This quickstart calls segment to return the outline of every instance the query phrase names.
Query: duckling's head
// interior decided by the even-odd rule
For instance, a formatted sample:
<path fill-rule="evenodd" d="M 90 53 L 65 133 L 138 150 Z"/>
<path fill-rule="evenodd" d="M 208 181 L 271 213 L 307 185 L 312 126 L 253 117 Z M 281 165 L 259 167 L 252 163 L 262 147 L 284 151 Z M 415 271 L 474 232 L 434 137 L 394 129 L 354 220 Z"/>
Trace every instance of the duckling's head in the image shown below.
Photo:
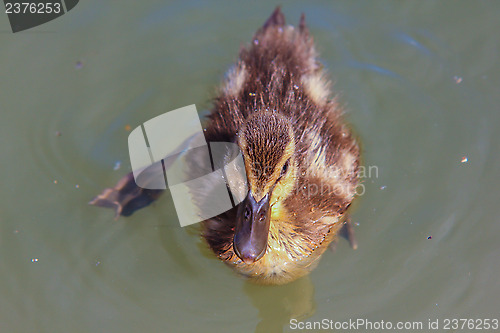
<path fill-rule="evenodd" d="M 288 197 L 292 193 L 295 186 L 297 163 L 295 156 L 295 140 L 291 121 L 285 116 L 276 112 L 272 112 L 258 112 L 249 117 L 242 128 L 238 133 L 238 144 L 243 154 L 248 184 L 248 194 L 239 207 L 238 211 L 233 245 L 235 253 L 246 263 L 252 263 L 262 258 L 266 251 L 271 218 L 271 208 Z"/>

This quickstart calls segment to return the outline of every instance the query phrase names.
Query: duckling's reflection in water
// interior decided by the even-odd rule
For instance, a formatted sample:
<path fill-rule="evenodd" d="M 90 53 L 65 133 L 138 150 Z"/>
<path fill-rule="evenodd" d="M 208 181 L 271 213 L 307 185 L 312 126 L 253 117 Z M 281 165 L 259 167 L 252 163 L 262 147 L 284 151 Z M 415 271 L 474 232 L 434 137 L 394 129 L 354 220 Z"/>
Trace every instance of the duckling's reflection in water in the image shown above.
<path fill-rule="evenodd" d="M 295 319 L 299 321 L 303 320 L 313 315 L 315 311 L 314 288 L 309 276 L 306 276 L 284 285 L 272 286 L 263 286 L 247 282 L 244 286 L 244 291 L 248 296 L 254 306 L 258 309 L 260 321 L 257 325 L 255 332 L 281 332 L 290 325 L 290 320 Z"/>

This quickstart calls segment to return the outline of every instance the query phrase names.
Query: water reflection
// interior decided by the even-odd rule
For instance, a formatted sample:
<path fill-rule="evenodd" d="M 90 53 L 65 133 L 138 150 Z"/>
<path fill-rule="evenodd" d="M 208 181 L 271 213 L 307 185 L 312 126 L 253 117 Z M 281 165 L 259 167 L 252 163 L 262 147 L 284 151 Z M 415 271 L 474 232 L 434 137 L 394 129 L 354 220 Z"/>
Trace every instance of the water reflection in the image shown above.
<path fill-rule="evenodd" d="M 295 319 L 299 321 L 303 320 L 311 316 L 315 311 L 314 288 L 310 278 L 307 276 L 285 285 L 275 286 L 261 286 L 249 283 L 244 284 L 244 291 L 250 299 L 253 305 L 258 311 L 259 322 L 256 327 L 255 332 L 261 333 L 268 332 L 282 332 L 285 327 L 289 327 L 290 320 Z"/>

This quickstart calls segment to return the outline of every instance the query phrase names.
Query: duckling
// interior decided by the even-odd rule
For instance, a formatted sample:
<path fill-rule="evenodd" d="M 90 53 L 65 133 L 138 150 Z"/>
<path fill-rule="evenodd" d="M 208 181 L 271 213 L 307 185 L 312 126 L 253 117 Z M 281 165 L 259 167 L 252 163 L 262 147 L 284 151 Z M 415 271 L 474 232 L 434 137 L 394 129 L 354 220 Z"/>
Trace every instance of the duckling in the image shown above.
<path fill-rule="evenodd" d="M 237 143 L 243 155 L 249 190 L 245 199 L 235 210 L 203 222 L 204 227 L 203 236 L 214 253 L 238 272 L 257 282 L 265 284 L 284 284 L 305 275 L 315 267 L 321 255 L 345 223 L 349 237 L 354 243 L 352 229 L 345 219 L 346 212 L 354 198 L 359 181 L 360 149 L 355 137 L 341 118 L 342 110 L 335 98 L 331 99 L 329 84 L 318 61 L 316 51 L 302 14 L 298 28 L 285 25 L 284 15 L 278 7 L 254 36 L 250 46 L 241 50 L 238 62 L 229 73 L 217 99 L 206 129 L 206 141 L 228 141 Z"/>
<path fill-rule="evenodd" d="M 317 53 L 302 14 L 298 27 L 287 26 L 279 6 L 254 36 L 250 45 L 241 49 L 238 61 L 228 73 L 206 123 L 205 136 L 207 142 L 231 142 L 237 144 L 242 154 L 247 181 L 245 199 L 233 209 L 202 222 L 202 236 L 216 256 L 253 282 L 264 284 L 284 284 L 302 277 L 315 268 L 321 256 L 344 226 L 354 245 L 353 231 L 346 217 L 347 211 L 356 194 L 356 188 L 359 184 L 360 150 L 357 140 L 342 118 L 342 108 L 331 94 L 329 82 L 322 67 L 317 60 Z M 133 180 L 129 175 L 113 189 L 107 189 L 90 203 L 100 206 L 115 207 L 118 215 L 127 215 L 157 199 L 158 190 L 139 190 L 130 185 Z"/>

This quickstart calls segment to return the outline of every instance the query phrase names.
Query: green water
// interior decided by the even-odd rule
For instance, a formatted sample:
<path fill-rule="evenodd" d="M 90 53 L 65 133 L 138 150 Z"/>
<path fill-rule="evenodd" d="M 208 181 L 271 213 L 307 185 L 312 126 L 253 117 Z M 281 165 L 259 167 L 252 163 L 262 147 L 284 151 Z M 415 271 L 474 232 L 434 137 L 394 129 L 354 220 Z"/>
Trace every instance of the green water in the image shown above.
<path fill-rule="evenodd" d="M 445 318 L 499 318 L 500 300 L 499 188 L 500 70 L 500 1 L 387 2 L 281 2 L 289 23 L 297 23 L 300 13 L 304 12 L 324 63 L 347 110 L 346 115 L 363 141 L 365 165 L 375 167 L 353 214 L 359 247 L 355 252 L 341 239 L 335 253 L 328 251 L 310 277 L 282 287 L 251 286 L 206 251 L 194 228 L 180 228 L 169 196 L 128 218 L 113 221 L 113 211 L 87 206 L 88 200 L 130 171 L 127 144 L 127 125 L 133 128 L 157 115 L 193 103 L 201 110 L 208 109 L 216 87 L 229 65 L 235 61 L 240 45 L 247 42 L 277 4 L 265 2 L 239 2 L 81 1 L 71 12 L 40 27 L 13 35 L 6 15 L 0 14 L 0 182 L 0 332 L 259 332 L 290 331 L 289 319 L 316 321 L 326 318 L 337 321 L 362 318 L 374 321 L 417 321 L 440 320 L 440 332 Z"/>

